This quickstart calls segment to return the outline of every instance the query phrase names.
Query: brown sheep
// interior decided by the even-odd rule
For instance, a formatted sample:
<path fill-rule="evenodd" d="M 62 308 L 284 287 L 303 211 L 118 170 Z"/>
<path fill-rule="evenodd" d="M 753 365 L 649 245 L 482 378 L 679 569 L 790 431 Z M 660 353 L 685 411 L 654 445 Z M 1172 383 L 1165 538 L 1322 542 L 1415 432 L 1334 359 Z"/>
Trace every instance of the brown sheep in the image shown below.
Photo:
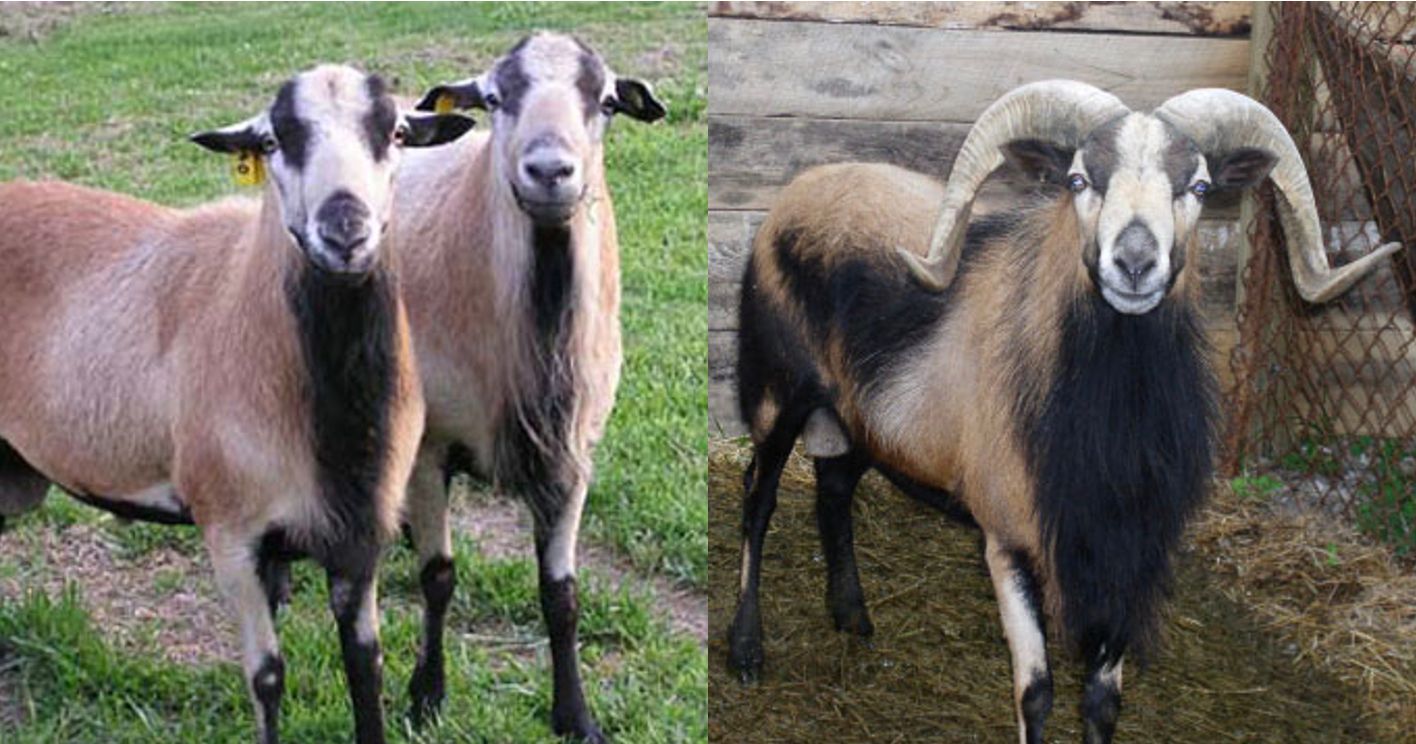
<path fill-rule="evenodd" d="M 470 118 L 400 113 L 380 79 L 346 67 L 324 66 L 288 80 L 269 109 L 239 124 L 193 136 L 198 145 L 223 153 L 260 153 L 270 176 L 259 201 L 234 198 L 184 211 L 69 184 L 17 182 L 0 185 L 0 343 L 0 513 L 12 514 L 40 503 L 50 483 L 121 516 L 200 526 L 220 590 L 240 620 L 244 668 L 262 742 L 276 743 L 284 669 L 272 620 L 282 588 L 273 567 L 295 556 L 313 556 L 327 571 L 360 743 L 384 742 L 375 573 L 381 543 L 395 531 L 425 412 L 398 278 L 399 260 L 381 238 L 390 214 L 394 174 L 404 145 L 436 145 L 468 130 Z"/>
<path fill-rule="evenodd" d="M 741 412 L 751 431 L 755 455 L 745 477 L 743 561 L 738 609 L 729 634 L 731 664 L 749 679 L 763 664 L 758 594 L 762 547 L 782 468 L 799 434 L 816 464 L 818 518 L 828 570 L 828 604 L 838 629 L 871 634 L 852 547 L 851 498 L 859 478 L 873 466 L 913 496 L 963 512 L 980 526 L 1012 658 L 1020 742 L 1041 742 L 1053 695 L 1042 621 L 1051 615 L 1089 669 L 1082 709 L 1088 743 L 1110 741 L 1119 712 L 1123 655 L 1150 648 L 1170 572 L 1170 553 L 1209 485 L 1216 416 L 1214 386 L 1198 312 L 1195 229 L 1204 197 L 1218 190 L 1246 189 L 1269 176 L 1279 193 L 1295 281 L 1310 302 L 1334 298 L 1399 246 L 1388 245 L 1342 269 L 1328 270 L 1312 195 L 1299 153 L 1281 123 L 1263 106 L 1231 91 L 1201 90 L 1174 97 L 1152 113 L 1131 112 L 1113 96 L 1082 83 L 1051 81 L 1017 88 L 984 111 L 966 139 L 946 186 L 889 165 L 847 164 L 809 170 L 785 189 L 755 238 L 741 296 L 739 376 Z M 969 224 L 969 211 L 980 183 L 1007 158 L 1038 181 L 1027 206 Z"/>

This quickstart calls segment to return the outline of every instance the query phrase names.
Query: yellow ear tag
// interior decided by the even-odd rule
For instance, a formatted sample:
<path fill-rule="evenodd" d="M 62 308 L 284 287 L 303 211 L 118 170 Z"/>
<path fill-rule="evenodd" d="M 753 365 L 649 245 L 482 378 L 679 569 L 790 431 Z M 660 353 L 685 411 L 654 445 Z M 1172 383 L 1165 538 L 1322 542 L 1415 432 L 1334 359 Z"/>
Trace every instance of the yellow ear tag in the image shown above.
<path fill-rule="evenodd" d="M 436 114 L 445 114 L 452 113 L 455 108 L 455 99 L 450 93 L 443 93 L 436 99 L 434 109 Z"/>
<path fill-rule="evenodd" d="M 243 151 L 236 154 L 233 166 L 233 177 L 237 184 L 243 186 L 256 186 L 262 184 L 265 178 L 265 169 L 263 159 L 259 153 L 252 151 Z"/>

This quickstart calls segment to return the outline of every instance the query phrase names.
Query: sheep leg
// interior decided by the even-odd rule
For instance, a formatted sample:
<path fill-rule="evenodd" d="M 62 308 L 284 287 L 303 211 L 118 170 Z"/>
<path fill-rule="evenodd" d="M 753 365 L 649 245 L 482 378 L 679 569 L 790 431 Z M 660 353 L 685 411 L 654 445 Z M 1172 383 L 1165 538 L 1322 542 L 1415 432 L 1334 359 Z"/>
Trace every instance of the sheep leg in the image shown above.
<path fill-rule="evenodd" d="M 744 537 L 737 612 L 729 630 L 730 664 L 745 684 L 759 675 L 764 660 L 761 617 L 758 599 L 762 550 L 766 532 L 776 505 L 777 488 L 782 470 L 790 454 L 796 431 L 779 423 L 762 443 L 755 447 L 751 477 L 744 477 L 748 489 L 744 500 L 743 529 Z"/>
<path fill-rule="evenodd" d="M 839 457 L 819 458 L 814 461 L 817 487 L 816 513 L 819 531 L 828 571 L 827 604 L 838 631 L 848 631 L 863 637 L 873 635 L 873 627 L 866 608 L 855 559 L 853 540 L 853 521 L 851 509 L 855 488 L 869 466 L 868 460 L 855 452 L 849 452 Z"/>
<path fill-rule="evenodd" d="M 424 601 L 423 635 L 416 666 L 409 683 L 411 706 L 409 715 L 415 730 L 421 729 L 426 722 L 437 715 L 445 696 L 445 666 L 443 646 L 446 613 L 455 588 L 455 574 L 448 518 L 448 482 L 432 457 L 423 452 L 417 458 L 408 493 L 408 525 L 419 558 L 421 587 Z"/>
<path fill-rule="evenodd" d="M 1000 615 L 1011 654 L 1014 682 L 1015 711 L 1019 725 L 1019 741 L 1023 744 L 1042 744 L 1045 720 L 1051 710 L 1053 694 L 1051 674 L 1046 653 L 1044 622 L 1041 605 L 1041 590 L 1026 553 L 1004 547 L 993 535 L 985 535 L 985 555 L 999 605 Z"/>
<path fill-rule="evenodd" d="M 207 542 L 213 565 L 217 587 L 237 617 L 242 637 L 242 661 L 250 695 L 254 706 L 259 741 L 263 744 L 277 744 L 281 700 L 284 689 L 284 664 L 280 652 L 272 614 L 269 609 L 266 589 L 261 579 L 253 541 L 226 537 L 216 531 L 208 531 Z"/>
<path fill-rule="evenodd" d="M 606 742 L 605 738 L 592 718 L 585 702 L 578 665 L 577 634 L 579 611 L 576 577 L 576 549 L 581 513 L 589 483 L 577 478 L 574 484 L 560 491 L 564 496 L 551 495 L 534 500 L 536 554 L 538 559 L 540 603 L 549 636 L 553 670 L 552 726 L 556 735 L 573 737 L 588 742 Z"/>
<path fill-rule="evenodd" d="M 337 622 L 344 666 L 355 720 L 356 740 L 359 744 L 384 744 L 385 736 L 381 700 L 383 662 L 379 637 L 379 620 L 375 580 L 378 554 L 377 544 L 360 544 L 346 545 L 330 553 L 337 558 L 339 564 L 326 566 L 331 610 Z"/>
<path fill-rule="evenodd" d="M 1085 728 L 1084 737 L 1085 744 L 1108 744 L 1112 741 L 1121 706 L 1122 658 L 1109 665 L 1094 659 L 1089 661 L 1087 679 L 1083 696 L 1082 713 Z"/>

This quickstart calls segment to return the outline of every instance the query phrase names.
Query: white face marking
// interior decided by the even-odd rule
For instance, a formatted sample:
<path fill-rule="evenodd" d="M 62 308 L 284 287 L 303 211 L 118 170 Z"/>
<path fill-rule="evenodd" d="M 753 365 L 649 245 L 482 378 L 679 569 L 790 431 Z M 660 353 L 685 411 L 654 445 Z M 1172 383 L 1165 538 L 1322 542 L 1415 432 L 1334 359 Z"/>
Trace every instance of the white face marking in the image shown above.
<path fill-rule="evenodd" d="M 479 80 L 479 88 L 506 103 L 509 97 L 515 97 L 514 105 L 497 107 L 493 112 L 492 133 L 498 167 L 506 182 L 511 185 L 523 210 L 534 220 L 554 223 L 567 221 L 579 207 L 590 179 L 586 171 L 602 169 L 600 145 L 610 116 L 601 111 L 586 117 L 586 99 L 580 87 L 586 51 L 570 37 L 539 33 Z M 614 76 L 598 57 L 592 57 L 604 73 L 596 104 L 614 92 Z M 498 79 L 502 67 L 519 69 L 518 89 L 500 90 Z"/>
<path fill-rule="evenodd" d="M 1171 133 L 1161 121 L 1147 114 L 1131 113 L 1121 123 L 1112 140 L 1114 155 L 1103 195 L 1094 183 L 1073 198 L 1078 215 L 1098 248 L 1096 271 L 1104 299 L 1119 312 L 1139 315 L 1154 309 L 1163 299 L 1171 282 L 1173 249 L 1176 238 L 1188 235 L 1200 215 L 1201 202 L 1190 190 L 1175 198 L 1171 176 L 1167 170 L 1166 155 L 1172 143 Z M 1078 150 L 1068 174 L 1088 174 L 1085 149 Z M 1210 178 L 1202 156 L 1189 183 Z"/>
<path fill-rule="evenodd" d="M 323 66 L 294 78 L 292 99 L 294 112 L 306 131 L 303 159 L 298 168 L 287 157 L 284 144 L 268 157 L 268 166 L 287 228 L 304 242 L 310 258 L 329 272 L 356 273 L 368 270 L 376 262 L 381 236 L 392 206 L 392 181 L 402 149 L 390 143 L 382 160 L 374 156 L 366 127 L 369 115 L 375 108 L 375 101 L 370 95 L 367 76 L 349 67 Z M 351 232 L 338 229 L 342 221 L 320 214 L 336 195 L 346 195 L 358 210 L 357 228 Z M 273 109 L 265 118 L 265 132 L 279 140 Z M 397 127 L 403 123 L 395 108 L 393 122 Z M 379 135 L 393 137 L 393 130 Z"/>

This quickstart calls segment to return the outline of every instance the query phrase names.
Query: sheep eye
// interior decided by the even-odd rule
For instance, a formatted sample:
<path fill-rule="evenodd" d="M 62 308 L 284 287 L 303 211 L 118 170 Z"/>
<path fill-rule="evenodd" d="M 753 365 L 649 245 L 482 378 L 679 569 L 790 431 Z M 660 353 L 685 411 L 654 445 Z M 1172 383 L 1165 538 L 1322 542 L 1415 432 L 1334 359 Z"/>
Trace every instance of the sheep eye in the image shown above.
<path fill-rule="evenodd" d="M 1189 190 L 1198 198 L 1203 198 L 1209 191 L 1211 186 L 1207 181 L 1199 180 L 1192 185 Z"/>
<path fill-rule="evenodd" d="M 607 96 L 601 103 L 601 109 L 604 114 L 608 116 L 614 115 L 618 110 L 618 101 L 612 96 Z"/>
<path fill-rule="evenodd" d="M 484 104 L 488 110 L 493 110 L 499 106 L 501 102 L 499 97 L 494 93 L 488 92 L 483 97 Z"/>
<path fill-rule="evenodd" d="M 399 146 L 403 146 L 406 141 L 408 133 L 408 129 L 407 125 L 401 124 L 396 127 L 392 134 L 392 141 Z"/>
<path fill-rule="evenodd" d="M 1087 179 L 1081 174 L 1077 173 L 1070 176 L 1067 185 L 1069 190 L 1075 193 L 1079 193 L 1087 189 L 1089 185 Z"/>
<path fill-rule="evenodd" d="M 261 149 L 264 154 L 273 154 L 278 148 L 278 141 L 271 135 L 266 135 L 262 138 L 261 145 Z"/>

